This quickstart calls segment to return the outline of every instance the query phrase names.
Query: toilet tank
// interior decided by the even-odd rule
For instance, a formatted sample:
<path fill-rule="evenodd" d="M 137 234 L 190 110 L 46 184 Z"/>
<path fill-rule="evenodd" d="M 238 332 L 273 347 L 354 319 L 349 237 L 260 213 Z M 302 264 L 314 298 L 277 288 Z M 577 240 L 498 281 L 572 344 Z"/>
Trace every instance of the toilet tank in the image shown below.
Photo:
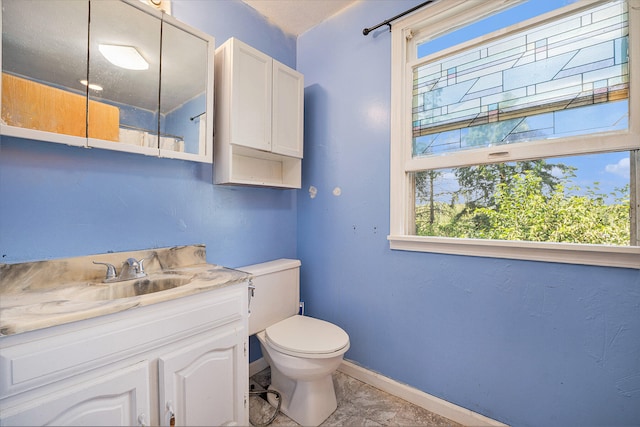
<path fill-rule="evenodd" d="M 241 267 L 236 269 L 249 273 L 253 276 L 251 282 L 255 287 L 254 294 L 250 301 L 249 330 L 249 335 L 252 335 L 267 328 L 267 327 L 287 318 L 298 314 L 300 297 L 299 290 L 299 271 L 301 264 L 300 260 L 284 259 L 280 259 L 272 261 Z"/>

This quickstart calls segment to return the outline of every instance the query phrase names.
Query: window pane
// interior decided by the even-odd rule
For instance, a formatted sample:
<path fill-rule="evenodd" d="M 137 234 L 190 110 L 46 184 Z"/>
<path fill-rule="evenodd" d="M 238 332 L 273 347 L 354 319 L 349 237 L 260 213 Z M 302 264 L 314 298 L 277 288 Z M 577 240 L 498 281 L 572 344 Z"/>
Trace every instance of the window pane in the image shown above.
<path fill-rule="evenodd" d="M 416 57 L 421 58 L 473 39 L 521 22 L 526 20 L 580 1 L 581 0 L 529 0 L 522 3 L 518 3 L 501 12 L 491 15 L 480 20 L 472 22 L 467 25 L 457 29 L 454 25 L 452 30 L 434 39 L 430 39 L 425 42 L 420 42 L 416 43 Z"/>
<path fill-rule="evenodd" d="M 626 2 L 616 2 L 607 4 L 479 46 L 415 68 L 413 72 L 413 156 L 423 156 L 478 147 L 607 131 L 628 129 L 629 70 L 628 65 L 628 29 Z"/>
<path fill-rule="evenodd" d="M 628 152 L 620 152 L 549 159 L 493 164 L 451 169 L 424 171 L 415 174 L 415 235 L 467 238 L 618 245 L 626 246 L 630 245 L 630 157 Z"/>

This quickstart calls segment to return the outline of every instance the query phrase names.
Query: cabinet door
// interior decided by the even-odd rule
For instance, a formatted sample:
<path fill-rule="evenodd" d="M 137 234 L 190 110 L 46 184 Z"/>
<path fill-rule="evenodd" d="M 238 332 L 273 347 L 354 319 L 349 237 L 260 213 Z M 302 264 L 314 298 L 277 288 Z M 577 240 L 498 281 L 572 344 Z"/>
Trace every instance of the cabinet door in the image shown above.
<path fill-rule="evenodd" d="M 160 156 L 207 162 L 211 163 L 213 158 L 213 79 L 207 77 L 213 74 L 213 40 L 208 36 L 182 24 L 168 15 L 163 15 L 162 30 L 162 63 L 160 101 Z"/>
<path fill-rule="evenodd" d="M 272 152 L 292 157 L 303 158 L 303 127 L 304 79 L 302 74 L 273 59 L 272 128 Z"/>
<path fill-rule="evenodd" d="M 248 364 L 244 353 L 245 329 L 230 327 L 224 332 L 214 334 L 187 345 L 181 349 L 159 359 L 160 403 L 160 419 L 163 425 L 170 425 L 172 416 L 176 426 L 221 425 L 247 425 L 246 395 L 248 388 Z"/>
<path fill-rule="evenodd" d="M 2 101 L 0 131 L 4 135 L 43 140 L 79 146 L 86 146 L 87 101 L 86 89 L 80 81 L 86 79 L 88 42 L 86 36 L 89 29 L 89 0 L 38 1 L 2 0 L 0 13 L 2 32 L 1 60 L 2 70 Z"/>
<path fill-rule="evenodd" d="M 70 385 L 61 392 L 56 392 L 12 408 L 2 409 L 0 423 L 7 426 L 16 425 L 55 425 L 78 426 L 118 426 L 149 425 L 150 406 L 149 399 L 149 364 L 145 361 L 124 369 L 120 369 L 106 375 L 87 381 Z"/>
<path fill-rule="evenodd" d="M 230 63 L 232 68 L 231 77 L 231 120 L 230 143 L 265 151 L 271 151 L 271 117 L 272 59 L 260 51 L 237 40 L 233 40 Z"/>
<path fill-rule="evenodd" d="M 90 3 L 89 54 L 88 80 L 89 86 L 89 100 L 117 107 L 109 133 L 102 129 L 105 125 L 104 119 L 94 117 L 97 111 L 89 110 L 88 134 L 88 146 L 133 152 L 155 156 L 159 154 L 158 132 L 159 134 L 158 105 L 160 77 L 161 22 L 156 12 L 142 5 L 111 0 L 104 0 Z M 101 86 L 101 90 L 90 89 Z"/>

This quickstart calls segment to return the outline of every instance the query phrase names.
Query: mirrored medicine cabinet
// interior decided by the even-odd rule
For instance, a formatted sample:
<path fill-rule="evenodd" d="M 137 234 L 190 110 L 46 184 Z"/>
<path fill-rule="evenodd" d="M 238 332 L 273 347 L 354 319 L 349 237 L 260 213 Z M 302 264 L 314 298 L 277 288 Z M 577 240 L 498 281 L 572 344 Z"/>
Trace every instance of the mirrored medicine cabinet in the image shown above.
<path fill-rule="evenodd" d="M 213 150 L 213 65 L 214 39 L 137 0 L 1 0 L 2 9 L 2 82 L 1 86 L 2 110 L 0 129 L 2 135 L 88 147 L 93 147 L 211 163 Z"/>

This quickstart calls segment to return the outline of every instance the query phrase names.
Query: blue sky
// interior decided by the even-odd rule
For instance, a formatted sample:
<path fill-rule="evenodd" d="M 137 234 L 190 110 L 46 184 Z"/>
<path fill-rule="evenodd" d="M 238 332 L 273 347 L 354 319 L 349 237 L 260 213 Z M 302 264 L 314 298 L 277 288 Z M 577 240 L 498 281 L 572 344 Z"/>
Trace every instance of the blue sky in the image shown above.
<path fill-rule="evenodd" d="M 621 188 L 629 183 L 630 171 L 629 152 L 606 153 L 557 159 L 548 159 L 550 163 L 556 161 L 572 166 L 577 167 L 576 176 L 573 180 L 573 183 L 585 191 L 589 187 L 594 187 L 595 183 L 599 183 L 600 193 L 608 194 L 616 188 Z"/>

